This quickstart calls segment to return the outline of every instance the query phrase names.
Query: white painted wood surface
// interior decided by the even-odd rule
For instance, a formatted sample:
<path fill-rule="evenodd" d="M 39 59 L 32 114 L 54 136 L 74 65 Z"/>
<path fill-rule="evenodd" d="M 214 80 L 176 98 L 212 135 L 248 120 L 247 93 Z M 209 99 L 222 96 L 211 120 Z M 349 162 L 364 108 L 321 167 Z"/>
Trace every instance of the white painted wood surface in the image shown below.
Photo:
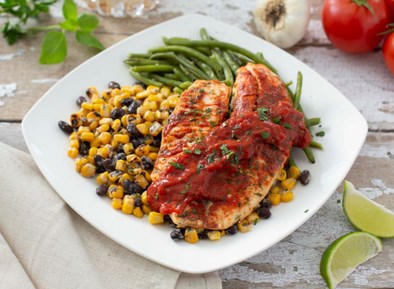
<path fill-rule="evenodd" d="M 338 88 L 361 112 L 368 121 L 369 129 L 367 140 L 357 160 L 346 178 L 369 197 L 394 210 L 394 78 L 384 66 L 380 50 L 366 55 L 349 55 L 334 49 L 326 38 L 320 22 L 320 10 L 322 1 L 312 0 L 312 17 L 306 37 L 289 52 L 305 62 Z M 326 247 L 336 238 L 353 230 L 343 214 L 340 201 L 342 188 L 338 189 L 326 204 L 308 221 L 291 235 L 276 245 L 262 253 L 245 261 L 220 271 L 223 282 L 223 288 L 326 288 L 319 272 L 319 264 L 321 256 Z M 20 122 L 24 115 L 45 91 L 72 69 L 94 54 L 88 49 L 81 48 L 70 40 L 69 56 L 67 62 L 58 65 L 44 66 L 38 64 L 39 52 L 42 35 L 21 42 L 11 47 L 2 40 L 0 44 L 0 141 L 4 142 L 23 150 L 27 150 L 21 133 Z M 152 25 L 185 13 L 202 13 L 252 33 L 256 33 L 251 12 L 254 7 L 254 1 L 248 0 L 224 1 L 204 0 L 196 1 L 174 0 L 161 0 L 160 6 L 154 11 L 141 19 L 124 19 L 100 18 L 101 22 L 98 35 L 105 45 L 109 46 L 132 34 Z M 380 255 L 359 267 L 350 277 L 340 284 L 339 288 L 394 288 L 394 239 L 383 241 L 384 250 Z M 61 17 L 61 8 L 60 4 L 51 9 L 54 17 Z"/>

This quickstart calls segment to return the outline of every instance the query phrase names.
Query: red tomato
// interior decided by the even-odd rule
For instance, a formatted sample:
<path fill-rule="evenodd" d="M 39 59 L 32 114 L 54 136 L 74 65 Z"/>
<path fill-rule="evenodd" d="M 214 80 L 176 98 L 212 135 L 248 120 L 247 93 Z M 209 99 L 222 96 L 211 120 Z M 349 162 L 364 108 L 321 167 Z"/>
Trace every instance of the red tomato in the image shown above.
<path fill-rule="evenodd" d="M 386 6 L 388 10 L 390 18 L 390 22 L 394 22 L 394 0 L 385 0 Z"/>
<path fill-rule="evenodd" d="M 391 72 L 393 75 L 394 73 L 394 32 L 386 36 L 383 46 L 383 55 L 385 63 L 388 68 Z"/>
<path fill-rule="evenodd" d="M 369 52 L 376 48 L 385 36 L 377 34 L 385 31 L 389 20 L 388 12 L 384 1 L 380 0 L 325 0 L 323 5 L 322 16 L 323 26 L 327 36 L 335 47 L 344 51 L 352 53 L 356 53 Z M 368 4 L 373 9 L 373 13 L 367 8 Z"/>

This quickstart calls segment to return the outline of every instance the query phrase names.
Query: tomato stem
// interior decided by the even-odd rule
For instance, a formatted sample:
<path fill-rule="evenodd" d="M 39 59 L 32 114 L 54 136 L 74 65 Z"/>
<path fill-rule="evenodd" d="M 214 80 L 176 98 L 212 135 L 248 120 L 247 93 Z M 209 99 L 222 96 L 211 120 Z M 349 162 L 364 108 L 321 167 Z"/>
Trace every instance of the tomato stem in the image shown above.
<path fill-rule="evenodd" d="M 375 16 L 375 12 L 368 2 L 367 0 L 352 0 L 355 4 L 361 7 L 365 7 L 366 8 Z"/>

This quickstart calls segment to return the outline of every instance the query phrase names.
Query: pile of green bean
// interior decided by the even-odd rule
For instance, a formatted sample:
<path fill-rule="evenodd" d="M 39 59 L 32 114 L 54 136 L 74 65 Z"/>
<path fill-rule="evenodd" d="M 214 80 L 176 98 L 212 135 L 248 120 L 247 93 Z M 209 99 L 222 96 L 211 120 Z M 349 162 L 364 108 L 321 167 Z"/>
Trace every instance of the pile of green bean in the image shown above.
<path fill-rule="evenodd" d="M 124 62 L 130 66 L 130 72 L 133 77 L 147 85 L 153 85 L 157 86 L 166 85 L 173 87 L 180 92 L 187 88 L 191 83 L 198 79 L 218 79 L 232 87 L 237 69 L 249 62 L 264 64 L 276 73 L 276 71 L 268 61 L 263 57 L 262 53 L 255 53 L 236 45 L 230 43 L 219 41 L 209 36 L 206 30 L 203 28 L 200 30 L 201 40 L 192 40 L 178 37 L 168 38 L 161 38 L 166 45 L 149 50 L 147 54 L 130 54 Z"/>
<path fill-rule="evenodd" d="M 151 49 L 145 54 L 130 53 L 125 61 L 130 68 L 130 72 L 133 77 L 146 85 L 152 85 L 159 86 L 166 85 L 172 87 L 176 92 L 180 93 L 191 85 L 196 79 L 217 79 L 232 87 L 238 68 L 245 65 L 249 62 L 263 64 L 276 74 L 277 70 L 266 60 L 261 52 L 255 53 L 234 44 L 217 40 L 209 35 L 203 27 L 200 31 L 201 40 L 192 40 L 180 37 L 162 38 L 165 45 Z M 303 112 L 300 102 L 302 83 L 302 74 L 298 72 L 296 88 L 294 93 L 288 88 L 292 83 L 288 83 L 287 87 L 296 109 Z M 311 147 L 322 149 L 322 145 L 316 141 L 312 141 L 309 147 L 304 149 L 305 154 L 310 162 L 314 163 L 315 159 L 311 149 Z M 305 116 L 307 128 L 320 124 L 320 118 L 308 118 Z M 290 162 L 294 162 L 291 157 Z"/>

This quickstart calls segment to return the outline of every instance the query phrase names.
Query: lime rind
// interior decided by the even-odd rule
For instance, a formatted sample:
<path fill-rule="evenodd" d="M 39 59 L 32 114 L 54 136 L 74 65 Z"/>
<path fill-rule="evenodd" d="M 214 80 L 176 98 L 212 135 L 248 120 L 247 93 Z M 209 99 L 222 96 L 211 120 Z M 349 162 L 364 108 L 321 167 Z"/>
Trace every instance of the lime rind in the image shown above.
<path fill-rule="evenodd" d="M 369 199 L 360 192 L 356 190 L 352 183 L 348 181 L 345 181 L 344 186 L 343 200 L 342 204 L 344 212 L 350 222 L 356 229 L 373 234 L 374 235 L 383 238 L 394 238 L 394 213 L 383 206 Z"/>
<path fill-rule="evenodd" d="M 349 275 L 353 272 L 356 267 L 361 264 L 372 258 L 382 251 L 382 243 L 379 238 L 369 233 L 363 232 L 351 232 L 339 238 L 329 245 L 325 252 L 323 254 L 320 265 L 320 272 L 329 289 L 333 289 Z"/>

